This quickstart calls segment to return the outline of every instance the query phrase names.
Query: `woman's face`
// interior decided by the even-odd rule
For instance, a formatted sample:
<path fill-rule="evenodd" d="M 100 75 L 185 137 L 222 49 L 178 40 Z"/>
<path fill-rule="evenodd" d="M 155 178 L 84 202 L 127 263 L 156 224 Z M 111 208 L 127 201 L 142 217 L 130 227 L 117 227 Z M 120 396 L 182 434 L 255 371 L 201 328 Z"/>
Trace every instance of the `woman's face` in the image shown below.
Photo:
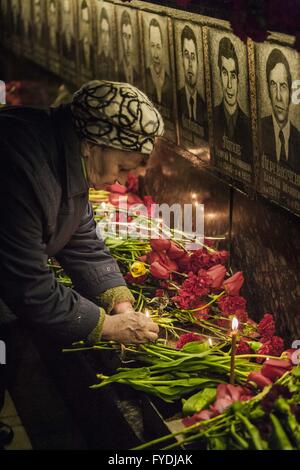
<path fill-rule="evenodd" d="M 132 152 L 115 149 L 107 147 L 102 147 L 90 144 L 84 144 L 84 149 L 83 154 L 85 159 L 87 175 L 89 186 L 98 189 L 104 189 L 105 186 L 113 183 L 117 180 L 122 184 L 126 182 L 128 173 L 140 174 L 143 165 L 145 161 L 145 155 L 138 152 Z"/>

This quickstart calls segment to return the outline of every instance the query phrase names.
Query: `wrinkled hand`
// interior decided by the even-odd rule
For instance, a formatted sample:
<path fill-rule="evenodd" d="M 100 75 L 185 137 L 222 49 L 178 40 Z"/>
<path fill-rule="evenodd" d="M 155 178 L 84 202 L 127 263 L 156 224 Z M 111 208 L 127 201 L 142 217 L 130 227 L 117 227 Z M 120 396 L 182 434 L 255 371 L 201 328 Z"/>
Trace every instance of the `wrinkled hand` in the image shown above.
<path fill-rule="evenodd" d="M 116 341 L 125 344 L 133 343 L 138 344 L 145 343 L 150 341 L 154 342 L 158 339 L 159 328 L 157 324 L 153 322 L 150 318 L 146 317 L 144 313 L 136 312 L 132 310 L 112 316 L 106 315 L 103 326 L 102 333 L 102 338 L 107 340 Z"/>

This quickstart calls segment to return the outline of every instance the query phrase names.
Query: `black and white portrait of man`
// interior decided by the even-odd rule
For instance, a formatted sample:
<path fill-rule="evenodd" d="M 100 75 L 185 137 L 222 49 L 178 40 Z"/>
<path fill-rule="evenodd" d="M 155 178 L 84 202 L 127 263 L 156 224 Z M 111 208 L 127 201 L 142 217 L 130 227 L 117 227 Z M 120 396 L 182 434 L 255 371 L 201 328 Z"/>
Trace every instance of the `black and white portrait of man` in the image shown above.
<path fill-rule="evenodd" d="M 105 6 L 102 6 L 103 2 L 99 1 L 98 5 L 97 22 L 98 47 L 97 54 L 97 77 L 102 79 L 115 80 L 116 63 L 113 57 L 113 33 L 112 26 L 114 15 L 114 5 L 110 4 L 105 4 Z"/>
<path fill-rule="evenodd" d="M 295 172 L 300 174 L 300 156 L 299 152 L 300 146 L 300 133 L 296 126 L 292 123 L 291 117 L 292 76 L 289 61 L 281 49 L 275 47 L 269 53 L 265 65 L 265 76 L 269 105 L 271 113 L 261 118 L 261 144 L 263 153 L 272 161 L 276 162 L 282 166 Z"/>
<path fill-rule="evenodd" d="M 139 62 L 138 54 L 139 48 L 139 39 L 138 32 L 136 11 L 122 8 L 117 8 L 119 44 L 119 81 L 129 83 L 138 86 L 140 82 L 140 75 L 137 70 L 137 65 Z"/>
<path fill-rule="evenodd" d="M 178 80 L 177 80 L 179 88 L 177 92 L 178 106 L 178 111 L 182 127 L 192 130 L 198 133 L 201 138 L 207 137 L 207 115 L 206 104 L 204 100 L 205 93 L 204 76 L 204 67 L 202 45 L 199 47 L 201 32 L 200 28 L 190 24 L 185 24 L 181 22 L 176 22 L 175 26 L 176 44 L 176 59 Z"/>
<path fill-rule="evenodd" d="M 218 81 L 220 91 L 219 102 L 216 103 L 216 93 L 215 96 L 213 113 L 214 135 L 214 142 L 216 147 L 220 149 L 230 150 L 238 158 L 250 164 L 252 157 L 252 144 L 251 125 L 249 117 L 242 108 L 240 103 L 241 95 L 244 95 L 244 101 L 249 107 L 249 102 L 246 78 L 247 78 L 247 69 L 240 68 L 240 59 L 237 54 L 236 47 L 231 38 L 227 36 L 222 36 L 218 43 L 217 54 L 217 61 L 214 79 Z M 241 90 L 242 86 L 245 89 Z"/>
<path fill-rule="evenodd" d="M 74 23 L 74 5 L 73 0 L 62 0 L 62 53 L 64 58 L 71 61 L 71 60 L 75 61 L 75 48 Z"/>
<path fill-rule="evenodd" d="M 79 49 L 80 55 L 80 63 L 82 68 L 89 71 L 92 71 L 93 61 L 93 48 L 92 41 L 93 43 L 92 26 L 92 18 L 91 1 L 83 0 L 80 2 L 79 17 L 80 41 Z"/>
<path fill-rule="evenodd" d="M 170 72 L 170 64 L 167 21 L 167 18 L 160 18 L 157 14 L 156 16 L 150 15 L 144 15 L 144 32 L 146 63 L 146 92 L 153 102 L 164 107 L 166 109 L 172 109 L 173 105 L 173 90 Z"/>

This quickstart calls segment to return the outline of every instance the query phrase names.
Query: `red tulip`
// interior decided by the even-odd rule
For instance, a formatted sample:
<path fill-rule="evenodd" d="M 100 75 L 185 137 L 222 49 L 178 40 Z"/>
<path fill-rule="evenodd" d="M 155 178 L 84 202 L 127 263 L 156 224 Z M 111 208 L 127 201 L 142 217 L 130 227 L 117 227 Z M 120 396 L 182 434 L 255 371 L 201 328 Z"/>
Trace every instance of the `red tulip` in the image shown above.
<path fill-rule="evenodd" d="M 128 193 L 128 205 L 130 206 L 136 204 L 143 204 L 143 202 L 137 195 L 132 193 Z"/>
<path fill-rule="evenodd" d="M 154 277 L 158 279 L 169 279 L 170 273 L 166 268 L 162 266 L 159 262 L 155 261 L 155 262 L 151 264 L 150 268 L 150 272 L 152 275 Z"/>
<path fill-rule="evenodd" d="M 171 243 L 169 239 L 151 239 L 150 242 L 151 248 L 155 251 L 159 252 L 161 251 L 168 250 L 170 247 Z"/>
<path fill-rule="evenodd" d="M 212 288 L 215 289 L 220 289 L 223 283 L 226 273 L 226 269 L 223 265 L 219 264 L 207 269 L 207 273 L 212 280 Z"/>
<path fill-rule="evenodd" d="M 275 381 L 287 372 L 287 370 L 282 368 L 272 366 L 268 365 L 264 365 L 261 370 L 261 372 L 264 376 L 268 378 L 274 382 Z"/>
<path fill-rule="evenodd" d="M 171 240 L 170 247 L 167 251 L 167 255 L 168 255 L 170 259 L 175 260 L 182 258 L 185 254 L 186 253 L 183 249 L 179 247 L 172 241 Z"/>
<path fill-rule="evenodd" d="M 127 193 L 127 188 L 119 183 L 120 182 L 115 182 L 114 184 L 106 186 L 106 190 L 112 192 L 112 193 L 123 194 Z"/>
<path fill-rule="evenodd" d="M 111 193 L 109 196 L 109 202 L 113 205 L 117 207 L 120 206 L 125 205 L 127 202 L 127 195 L 122 195 L 115 193 Z"/>
<path fill-rule="evenodd" d="M 238 296 L 241 288 L 244 282 L 243 272 L 237 272 L 223 283 L 224 290 L 225 290 L 228 295 L 233 296 Z"/>
<path fill-rule="evenodd" d="M 129 192 L 137 193 L 138 191 L 138 177 L 135 175 L 131 173 L 128 173 L 127 178 L 127 180 L 126 185 Z"/>
<path fill-rule="evenodd" d="M 171 272 L 176 271 L 178 271 L 178 267 L 175 261 L 171 260 L 168 256 L 168 255 L 164 253 L 160 253 L 160 259 L 161 257 L 160 264 L 163 266 Z"/>
<path fill-rule="evenodd" d="M 290 370 L 292 367 L 291 363 L 289 360 L 273 359 L 267 359 L 264 363 L 264 365 L 281 368 L 286 370 Z"/>
<path fill-rule="evenodd" d="M 247 381 L 249 382 L 253 382 L 257 385 L 259 389 L 263 389 L 266 386 L 272 384 L 272 381 L 268 378 L 263 375 L 259 372 L 254 372 L 253 370 L 248 376 Z"/>

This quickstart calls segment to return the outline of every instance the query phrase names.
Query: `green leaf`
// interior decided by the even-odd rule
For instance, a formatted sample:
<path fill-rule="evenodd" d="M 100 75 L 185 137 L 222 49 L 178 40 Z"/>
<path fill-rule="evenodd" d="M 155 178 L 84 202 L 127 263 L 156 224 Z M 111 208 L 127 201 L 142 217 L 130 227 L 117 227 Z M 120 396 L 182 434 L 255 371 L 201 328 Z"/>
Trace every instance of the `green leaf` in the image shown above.
<path fill-rule="evenodd" d="M 205 388 L 205 389 L 193 395 L 186 400 L 183 405 L 183 415 L 192 415 L 208 407 L 211 403 L 215 401 L 217 392 L 215 388 Z"/>
<path fill-rule="evenodd" d="M 210 348 L 208 341 L 194 341 L 192 342 L 186 343 L 181 350 L 181 351 L 195 354 L 202 353 L 209 350 Z"/>

